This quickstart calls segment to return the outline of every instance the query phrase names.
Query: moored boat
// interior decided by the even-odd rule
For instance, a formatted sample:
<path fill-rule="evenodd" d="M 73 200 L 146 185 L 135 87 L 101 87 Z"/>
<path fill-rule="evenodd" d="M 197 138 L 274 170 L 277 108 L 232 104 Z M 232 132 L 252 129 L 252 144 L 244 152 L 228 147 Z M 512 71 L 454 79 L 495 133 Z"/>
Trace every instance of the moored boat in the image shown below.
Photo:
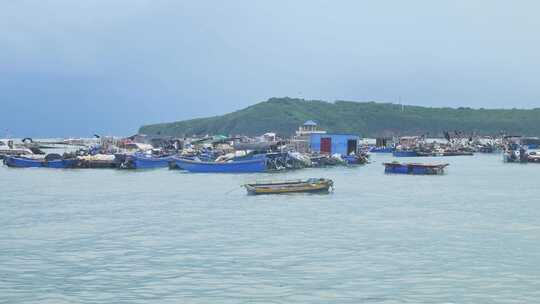
<path fill-rule="evenodd" d="M 445 168 L 450 164 L 430 164 L 410 163 L 406 163 L 392 162 L 390 163 L 382 163 L 385 167 L 385 173 L 405 174 L 422 175 L 432 175 L 443 174 Z"/>
<path fill-rule="evenodd" d="M 36 159 L 19 156 L 6 156 L 3 161 L 5 165 L 9 167 L 20 168 L 43 167 L 48 168 L 56 168 L 60 169 L 69 168 L 75 168 L 77 164 L 77 159 L 73 158 L 69 159 L 62 158 L 59 154 L 49 154 L 44 158 L 40 159 Z"/>
<path fill-rule="evenodd" d="M 160 168 L 164 168 L 168 167 L 170 162 L 174 160 L 172 156 L 156 156 L 139 153 L 134 153 L 136 154 L 126 156 L 124 161 L 120 165 L 119 167 L 125 169 L 147 169 Z"/>
<path fill-rule="evenodd" d="M 241 161 L 219 162 L 208 162 L 193 160 L 182 158 L 173 158 L 174 164 L 176 168 L 191 172 L 204 173 L 254 173 L 266 171 L 266 158 L 257 158 Z"/>
<path fill-rule="evenodd" d="M 263 194 L 278 194 L 301 193 L 328 193 L 330 189 L 333 189 L 333 182 L 331 179 L 319 178 L 312 178 L 305 180 L 299 180 L 276 182 L 271 182 L 247 184 L 242 186 L 247 190 L 248 194 L 258 195 Z"/>

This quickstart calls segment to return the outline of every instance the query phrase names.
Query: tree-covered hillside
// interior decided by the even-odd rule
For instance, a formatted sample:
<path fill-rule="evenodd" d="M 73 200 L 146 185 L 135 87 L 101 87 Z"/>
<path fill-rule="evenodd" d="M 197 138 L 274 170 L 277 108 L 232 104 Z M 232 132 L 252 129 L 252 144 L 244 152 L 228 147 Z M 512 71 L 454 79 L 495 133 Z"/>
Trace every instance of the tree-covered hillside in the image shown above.
<path fill-rule="evenodd" d="M 272 98 L 265 102 L 262 102 L 238 111 L 219 116 L 143 126 L 138 131 L 143 134 L 156 134 L 176 136 L 184 136 L 213 134 L 236 135 L 258 135 L 268 132 L 275 132 L 281 135 L 291 135 L 305 120 L 315 120 L 323 129 L 333 132 L 359 134 L 366 137 L 428 134 L 432 136 L 439 136 L 445 131 L 457 130 L 485 135 L 495 135 L 504 132 L 508 134 L 540 135 L 540 109 L 523 110 L 519 109 L 504 110 L 500 109 L 444 108 L 435 108 L 415 106 L 404 106 L 388 103 L 338 101 L 332 103 L 321 101 L 286 98 Z"/>

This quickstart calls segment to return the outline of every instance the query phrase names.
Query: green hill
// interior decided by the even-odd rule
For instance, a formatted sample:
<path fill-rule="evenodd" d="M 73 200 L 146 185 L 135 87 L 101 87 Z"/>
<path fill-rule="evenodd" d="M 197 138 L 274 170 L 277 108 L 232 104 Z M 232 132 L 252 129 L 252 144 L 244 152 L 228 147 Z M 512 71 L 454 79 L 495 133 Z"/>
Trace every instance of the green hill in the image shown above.
<path fill-rule="evenodd" d="M 268 132 L 275 132 L 281 135 L 291 135 L 305 120 L 315 120 L 323 129 L 333 132 L 359 134 L 366 137 L 428 134 L 432 136 L 437 136 L 448 130 L 457 130 L 485 135 L 495 135 L 503 132 L 507 134 L 540 135 L 540 109 L 482 109 L 460 108 L 437 108 L 414 106 L 404 106 L 388 103 L 338 101 L 332 103 L 321 101 L 286 98 L 272 98 L 267 101 L 225 115 L 167 123 L 147 125 L 140 128 L 139 133 L 156 135 L 185 136 L 211 134 L 240 135 L 258 135 Z"/>

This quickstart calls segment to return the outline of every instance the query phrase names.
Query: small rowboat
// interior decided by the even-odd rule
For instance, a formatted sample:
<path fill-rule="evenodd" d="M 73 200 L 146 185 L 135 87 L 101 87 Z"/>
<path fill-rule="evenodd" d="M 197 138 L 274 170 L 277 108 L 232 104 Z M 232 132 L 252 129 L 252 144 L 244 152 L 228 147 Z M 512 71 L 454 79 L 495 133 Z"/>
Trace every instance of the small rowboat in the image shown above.
<path fill-rule="evenodd" d="M 444 168 L 450 164 L 429 164 L 409 163 L 405 163 L 393 162 L 391 163 L 384 163 L 385 169 L 385 173 L 407 174 L 422 175 L 435 175 L 444 173 Z"/>
<path fill-rule="evenodd" d="M 300 180 L 277 182 L 262 183 L 246 184 L 242 186 L 246 188 L 248 194 L 258 195 L 263 194 L 276 194 L 299 193 L 328 193 L 330 188 L 334 189 L 333 188 L 333 181 L 329 179 L 319 178 L 312 178 L 305 180 Z"/>

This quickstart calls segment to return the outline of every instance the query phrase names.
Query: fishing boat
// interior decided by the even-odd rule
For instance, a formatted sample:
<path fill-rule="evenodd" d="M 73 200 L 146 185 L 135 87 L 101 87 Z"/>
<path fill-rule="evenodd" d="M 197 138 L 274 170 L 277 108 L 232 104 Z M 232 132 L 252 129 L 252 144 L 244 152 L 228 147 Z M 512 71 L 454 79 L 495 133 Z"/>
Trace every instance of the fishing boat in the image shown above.
<path fill-rule="evenodd" d="M 155 156 L 150 154 L 136 153 L 135 154 L 126 156 L 124 161 L 118 166 L 123 169 L 146 169 L 161 168 L 165 168 L 169 166 L 169 162 L 174 160 L 172 156 Z"/>
<path fill-rule="evenodd" d="M 410 163 L 406 163 L 392 162 L 390 163 L 382 163 L 385 167 L 385 173 L 405 174 L 422 175 L 432 175 L 443 174 L 445 168 L 450 164 L 430 164 Z"/>
<path fill-rule="evenodd" d="M 256 158 L 240 161 L 218 162 L 212 162 L 193 160 L 182 158 L 173 158 L 174 164 L 176 168 L 191 172 L 202 173 L 254 173 L 266 171 L 266 158 Z"/>
<path fill-rule="evenodd" d="M 57 154 L 50 154 L 43 158 L 38 159 L 20 156 L 6 156 L 3 161 L 5 165 L 9 167 L 20 168 L 41 167 L 62 169 L 65 168 L 75 168 L 77 164 L 78 160 L 74 158 L 70 159 L 66 159 L 61 156 Z"/>
<path fill-rule="evenodd" d="M 247 190 L 248 194 L 256 195 L 265 194 L 278 194 L 301 193 L 328 193 L 330 189 L 333 189 L 333 182 L 331 179 L 319 178 L 312 178 L 305 180 L 297 180 L 277 182 L 271 182 L 247 184 L 242 186 Z"/>

